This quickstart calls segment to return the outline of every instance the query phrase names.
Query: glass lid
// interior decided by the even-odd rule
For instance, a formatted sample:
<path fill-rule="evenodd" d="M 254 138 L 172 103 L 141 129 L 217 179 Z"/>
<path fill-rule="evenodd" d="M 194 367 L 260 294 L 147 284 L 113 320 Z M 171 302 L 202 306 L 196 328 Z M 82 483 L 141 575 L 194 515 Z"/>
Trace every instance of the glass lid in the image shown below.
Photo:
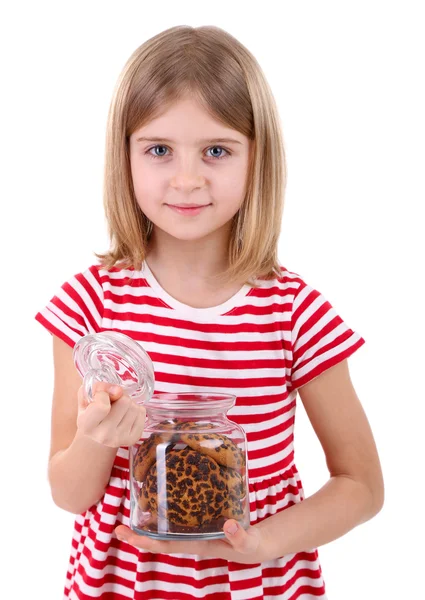
<path fill-rule="evenodd" d="M 127 394 L 133 398 L 137 403 L 142 403 L 151 398 L 154 390 L 154 368 L 150 357 L 140 345 L 126 334 L 110 331 L 93 334 L 89 334 L 83 337 L 76 343 L 73 353 L 74 362 L 78 371 L 83 378 L 87 398 L 91 400 L 94 381 L 102 381 L 122 386 Z"/>

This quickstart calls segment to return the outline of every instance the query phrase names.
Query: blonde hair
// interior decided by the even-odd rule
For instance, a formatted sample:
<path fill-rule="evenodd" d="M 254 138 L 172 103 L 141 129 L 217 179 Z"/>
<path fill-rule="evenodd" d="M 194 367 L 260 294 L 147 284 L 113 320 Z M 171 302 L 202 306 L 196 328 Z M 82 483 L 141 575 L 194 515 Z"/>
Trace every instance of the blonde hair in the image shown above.
<path fill-rule="evenodd" d="M 170 28 L 148 40 L 133 52 L 123 68 L 116 85 L 109 110 L 106 135 L 104 185 L 104 203 L 111 244 L 108 253 L 96 254 L 107 269 L 119 264 L 140 270 L 147 253 L 151 223 L 138 206 L 134 192 L 130 167 L 129 138 L 132 133 L 165 111 L 170 105 L 190 94 L 216 119 L 252 140 L 253 145 L 247 177 L 246 195 L 239 211 L 233 218 L 228 252 L 229 268 L 218 277 L 223 282 L 243 280 L 255 286 L 254 277 L 270 279 L 281 274 L 276 250 L 280 233 L 286 180 L 286 166 L 283 140 L 278 112 L 271 89 L 256 59 L 239 41 L 225 31 L 215 26 L 192 27 L 183 25 Z"/>

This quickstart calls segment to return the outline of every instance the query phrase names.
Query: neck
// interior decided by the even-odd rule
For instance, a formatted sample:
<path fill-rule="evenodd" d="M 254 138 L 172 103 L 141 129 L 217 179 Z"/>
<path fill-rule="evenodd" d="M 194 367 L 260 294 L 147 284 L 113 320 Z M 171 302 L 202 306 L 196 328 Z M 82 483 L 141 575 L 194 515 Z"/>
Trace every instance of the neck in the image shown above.
<path fill-rule="evenodd" d="M 180 240 L 154 227 L 149 244 L 147 256 L 147 261 L 151 269 L 175 274 L 173 275 L 186 281 L 191 279 L 206 283 L 213 277 L 223 272 L 228 267 L 228 256 L 227 252 L 229 235 L 228 228 L 223 228 L 208 236 L 194 240 Z"/>

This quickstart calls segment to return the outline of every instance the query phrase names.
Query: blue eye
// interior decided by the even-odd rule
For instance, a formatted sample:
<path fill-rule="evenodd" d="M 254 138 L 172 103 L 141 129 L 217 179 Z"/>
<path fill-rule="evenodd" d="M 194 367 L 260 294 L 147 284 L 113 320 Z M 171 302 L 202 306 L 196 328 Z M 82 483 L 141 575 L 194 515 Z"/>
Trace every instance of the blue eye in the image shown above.
<path fill-rule="evenodd" d="M 212 146 L 210 149 L 209 147 L 207 151 L 213 149 L 217 149 L 226 153 L 225 155 L 216 156 L 212 156 L 212 158 L 218 159 L 227 158 L 230 154 L 227 150 L 220 146 Z"/>
<path fill-rule="evenodd" d="M 164 149 L 168 149 L 164 146 L 162 145 L 158 145 L 149 149 L 146 153 L 150 155 L 150 157 L 155 159 L 160 158 L 161 158 L 165 155 L 157 156 L 159 155 L 153 155 L 149 152 L 151 152 L 151 150 Z"/>
<path fill-rule="evenodd" d="M 168 150 L 167 146 L 161 145 L 156 145 L 147 150 L 145 154 L 149 154 L 150 158 L 155 159 L 165 158 L 166 154 L 156 155 L 158 154 L 151 154 L 151 150 L 163 149 Z M 218 156 L 212 156 L 209 158 L 212 158 L 216 160 L 220 160 L 224 158 L 228 158 L 231 154 L 228 150 L 220 146 L 213 146 L 207 149 L 207 151 L 213 149 L 218 149 L 227 154 L 225 154 Z"/>

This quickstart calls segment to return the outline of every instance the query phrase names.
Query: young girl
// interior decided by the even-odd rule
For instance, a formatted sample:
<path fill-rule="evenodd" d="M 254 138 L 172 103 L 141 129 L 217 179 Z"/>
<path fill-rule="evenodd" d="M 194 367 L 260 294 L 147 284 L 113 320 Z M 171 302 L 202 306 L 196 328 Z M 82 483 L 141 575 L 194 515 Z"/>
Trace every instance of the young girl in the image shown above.
<path fill-rule="evenodd" d="M 278 262 L 277 256 L 285 183 L 285 159 L 278 114 L 271 91 L 256 60 L 235 38 L 217 27 L 178 26 L 160 33 L 135 51 L 123 69 L 112 100 L 107 131 L 104 194 L 112 246 L 97 264 L 69 279 L 36 318 L 53 334 L 55 375 L 49 479 L 55 504 L 77 515 L 64 597 L 69 598 L 190 600 L 196 598 L 215 600 L 296 599 L 327 598 L 316 547 L 334 540 L 378 513 L 383 503 L 383 478 L 371 430 L 350 379 L 347 360 L 365 341 L 349 328 L 322 294 Z M 157 541 L 129 530 L 129 476 L 128 449 L 142 434 L 146 413 L 116 386 L 100 383 L 91 404 L 86 403 L 72 356 L 72 347 L 85 334 L 110 330 L 123 332 L 141 344 L 153 360 L 157 392 L 221 392 L 238 396 L 229 417 L 244 428 L 248 440 L 250 527 L 245 531 L 231 518 L 224 524 L 225 540 L 183 542 Z M 300 397 L 324 451 L 331 477 L 318 492 L 306 500 L 294 459 L 293 433 L 297 393 Z"/>

